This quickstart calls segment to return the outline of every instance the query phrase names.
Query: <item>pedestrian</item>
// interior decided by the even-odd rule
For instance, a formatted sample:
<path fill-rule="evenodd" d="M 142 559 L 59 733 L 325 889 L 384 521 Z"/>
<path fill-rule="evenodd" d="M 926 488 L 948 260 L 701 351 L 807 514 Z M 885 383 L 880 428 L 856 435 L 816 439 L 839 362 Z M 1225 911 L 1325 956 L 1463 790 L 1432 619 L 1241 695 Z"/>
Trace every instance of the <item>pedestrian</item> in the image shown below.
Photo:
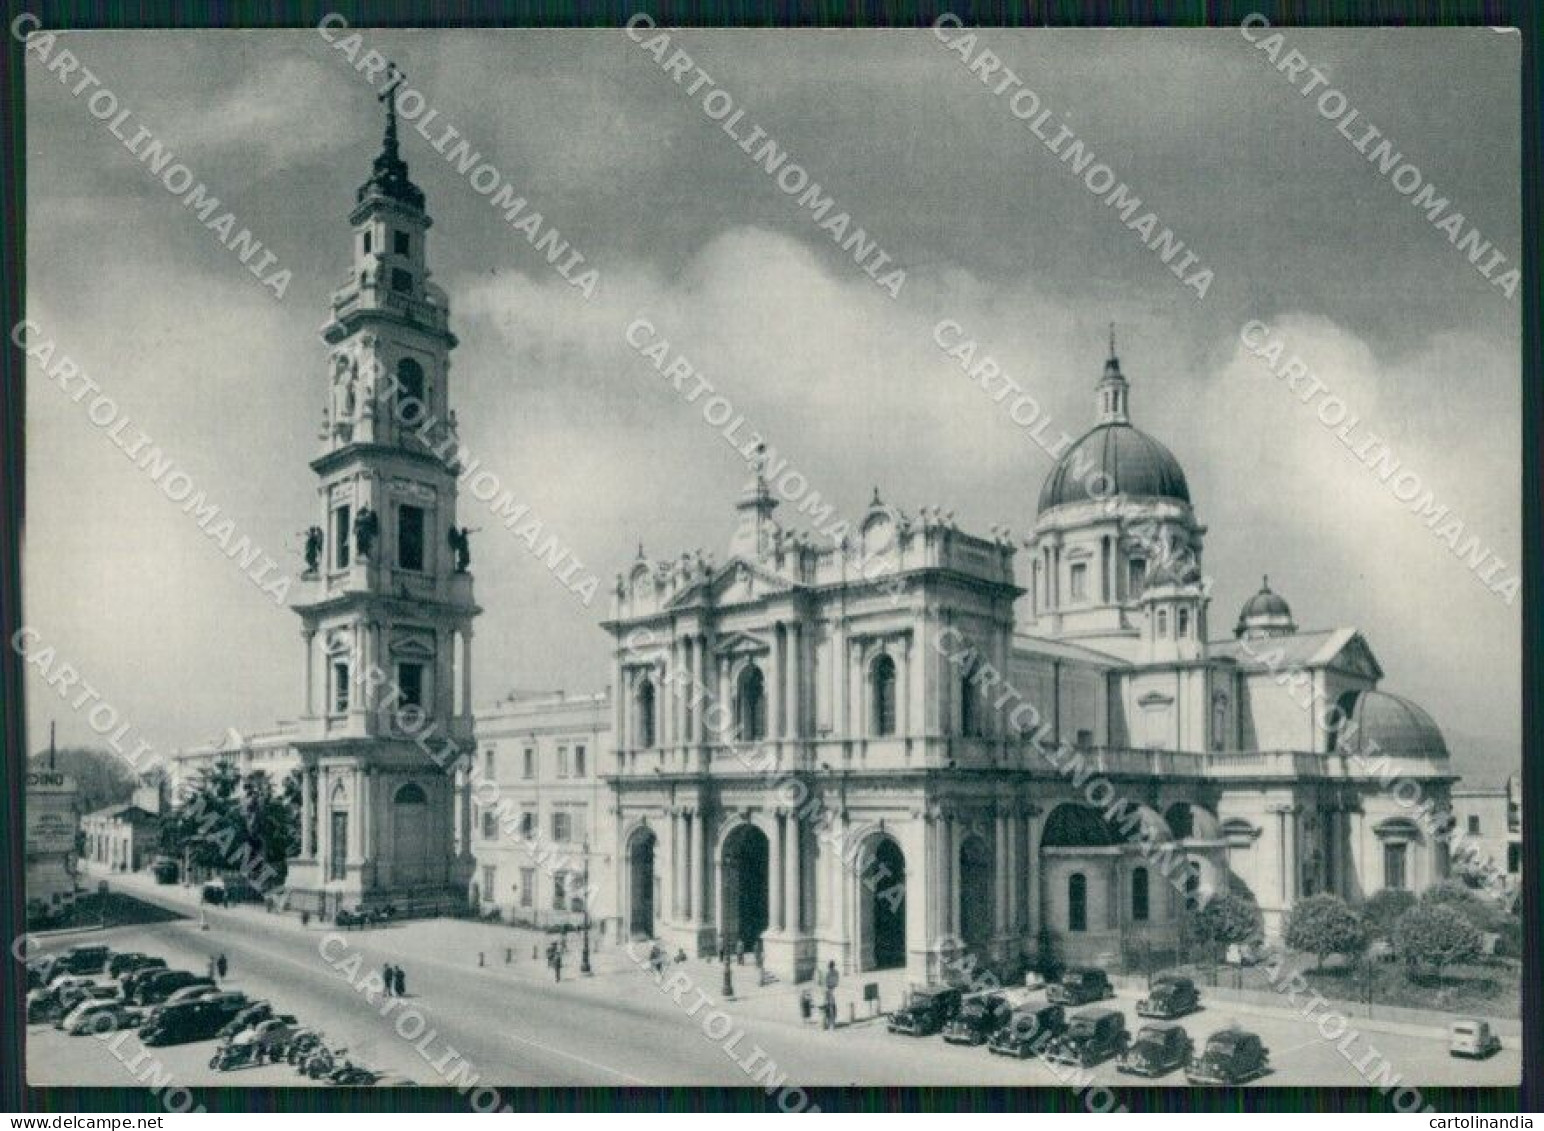
<path fill-rule="evenodd" d="M 309 928 L 310 914 L 309 910 L 302 910 L 300 917 L 303 929 Z"/>
<path fill-rule="evenodd" d="M 383 979 L 384 989 L 387 996 L 395 996 L 395 967 L 389 963 L 383 965 Z"/>
<path fill-rule="evenodd" d="M 402 997 L 406 997 L 405 980 L 405 972 L 403 968 L 399 966 L 395 968 L 395 996 Z"/>
<path fill-rule="evenodd" d="M 217 976 L 217 966 L 215 956 L 209 956 L 208 961 L 208 978 L 212 981 L 216 980 Z"/>
<path fill-rule="evenodd" d="M 825 1021 L 824 1028 L 833 1030 L 836 1026 L 836 1003 L 835 992 L 840 980 L 834 960 L 829 960 L 823 979 L 823 983 L 825 990 L 825 1000 L 824 1005 Z"/>
<path fill-rule="evenodd" d="M 745 945 L 743 939 L 737 939 L 735 945 L 735 953 L 736 965 L 743 965 L 743 961 L 745 952 Z"/>
<path fill-rule="evenodd" d="M 218 955 L 216 966 L 219 979 L 223 981 L 227 974 L 229 965 L 226 957 L 223 952 Z"/>
<path fill-rule="evenodd" d="M 553 967 L 555 978 L 555 982 L 561 983 L 562 965 L 562 956 L 560 951 L 555 956 Z"/>

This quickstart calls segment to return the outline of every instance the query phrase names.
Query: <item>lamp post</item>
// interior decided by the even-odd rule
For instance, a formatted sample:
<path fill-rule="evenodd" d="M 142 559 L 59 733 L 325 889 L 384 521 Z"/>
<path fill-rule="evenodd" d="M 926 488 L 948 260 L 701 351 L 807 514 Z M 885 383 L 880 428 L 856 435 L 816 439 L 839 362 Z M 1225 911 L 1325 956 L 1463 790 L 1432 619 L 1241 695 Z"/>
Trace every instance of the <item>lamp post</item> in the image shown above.
<path fill-rule="evenodd" d="M 731 1000 L 734 996 L 734 988 L 732 978 L 732 971 L 727 943 L 727 936 L 721 935 L 720 953 L 723 965 L 723 976 L 721 992 L 725 1000 Z"/>
<path fill-rule="evenodd" d="M 582 895 L 583 909 L 581 975 L 592 975 L 590 955 L 589 862 L 589 848 L 587 840 L 582 847 L 584 862 L 583 885 Z"/>

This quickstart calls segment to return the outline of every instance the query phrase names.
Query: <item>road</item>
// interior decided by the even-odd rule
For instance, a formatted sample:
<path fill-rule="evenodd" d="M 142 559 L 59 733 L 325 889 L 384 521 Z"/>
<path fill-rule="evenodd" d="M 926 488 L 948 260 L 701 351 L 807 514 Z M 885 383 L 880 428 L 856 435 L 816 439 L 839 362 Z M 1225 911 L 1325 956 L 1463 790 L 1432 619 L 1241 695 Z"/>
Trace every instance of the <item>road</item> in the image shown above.
<path fill-rule="evenodd" d="M 265 999 L 323 1031 L 357 1061 L 429 1085 L 464 1082 L 471 1076 L 508 1086 L 712 1084 L 736 1086 L 781 1079 L 808 1085 L 876 1084 L 1066 1086 L 1047 1064 L 993 1057 L 983 1049 L 946 1045 L 941 1039 L 892 1037 L 877 1020 L 826 1032 L 800 1022 L 789 990 L 720 1005 L 716 968 L 692 962 L 681 969 L 695 982 L 676 1001 L 612 950 L 610 968 L 556 984 L 538 963 L 486 969 L 424 951 L 423 940 L 436 926 L 423 923 L 339 934 L 318 924 L 304 930 L 291 918 L 214 911 L 207 932 L 193 919 L 114 929 L 89 936 L 119 950 L 141 950 L 165 957 L 171 966 L 204 972 L 211 954 L 223 952 L 230 962 L 229 987 Z M 1520 1075 L 1520 1051 L 1511 1046 L 1486 1062 L 1453 1061 L 1439 1038 L 1370 1031 L 1332 1044 L 1308 1021 L 1227 1004 L 1203 1010 L 1182 1022 L 1199 1045 L 1206 1035 L 1235 1021 L 1259 1033 L 1269 1047 L 1274 1070 L 1260 1085 L 1364 1085 L 1356 1066 L 1373 1048 L 1392 1073 L 1413 1084 L 1516 1084 Z M 36 1084 L 121 1084 L 128 1073 L 123 1054 L 90 1037 L 69 1038 L 49 1027 L 30 1026 L 27 1076 Z M 218 1074 L 207 1067 L 213 1041 L 155 1051 L 178 1084 L 306 1083 L 291 1070 L 280 1066 Z M 408 999 L 395 1004 L 355 986 L 391 960 L 408 968 Z M 1091 1071 L 1098 1083 L 1130 1082 L 1110 1062 Z M 1115 1000 L 1135 1028 L 1134 995 L 1123 994 Z M 1159 1083 L 1184 1083 L 1178 1072 Z"/>

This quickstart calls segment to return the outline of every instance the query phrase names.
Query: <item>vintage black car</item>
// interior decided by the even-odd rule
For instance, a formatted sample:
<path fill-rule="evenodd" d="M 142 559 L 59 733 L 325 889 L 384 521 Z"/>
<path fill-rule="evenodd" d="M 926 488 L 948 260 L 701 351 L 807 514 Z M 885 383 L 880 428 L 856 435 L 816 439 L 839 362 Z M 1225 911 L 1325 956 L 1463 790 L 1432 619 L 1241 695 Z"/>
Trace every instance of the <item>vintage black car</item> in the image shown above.
<path fill-rule="evenodd" d="M 954 987 L 932 987 L 913 991 L 906 1005 L 895 1011 L 888 1020 L 888 1031 L 908 1035 L 925 1036 L 939 1033 L 947 1022 L 959 1011 L 962 999 L 961 991 Z"/>
<path fill-rule="evenodd" d="M 1062 1034 L 1067 1026 L 1064 1007 L 1056 1004 L 1044 1003 L 1016 1010 L 1007 1023 L 994 1034 L 988 1043 L 988 1049 L 992 1054 L 1014 1056 L 1023 1059 L 1036 1054 L 1051 1041 Z"/>
<path fill-rule="evenodd" d="M 1177 1018 L 1200 1008 L 1199 993 L 1192 979 L 1178 975 L 1166 974 L 1156 979 L 1146 996 L 1137 1002 L 1136 1011 L 1139 1016 L 1167 1019 Z"/>
<path fill-rule="evenodd" d="M 1114 996 L 1114 990 L 1104 970 L 1090 969 L 1069 969 L 1058 982 L 1049 987 L 1046 998 L 1053 1003 L 1075 1006 L 1099 1001 Z"/>
<path fill-rule="evenodd" d="M 1193 1058 L 1186 1070 L 1187 1080 L 1193 1084 L 1239 1084 L 1264 1075 L 1268 1070 L 1268 1051 L 1258 1036 L 1240 1028 L 1234 1027 L 1214 1033 L 1208 1040 L 1202 1054 Z"/>
<path fill-rule="evenodd" d="M 209 997 L 160 1007 L 149 1016 L 140 1031 L 140 1042 L 147 1046 L 185 1043 L 213 1038 L 226 1023 L 247 1004 L 246 996 L 238 994 L 220 994 Z"/>
<path fill-rule="evenodd" d="M 942 1032 L 944 1040 L 949 1043 L 975 1045 L 987 1042 L 1012 1017 L 1012 1006 L 1003 993 L 977 993 L 964 998 L 959 1013 L 946 1023 Z"/>
<path fill-rule="evenodd" d="M 214 986 L 212 979 L 181 970 L 165 970 L 155 969 L 145 980 L 135 982 L 134 1000 L 137 1004 L 150 1005 L 162 1003 L 175 992 L 190 986 Z"/>
<path fill-rule="evenodd" d="M 1041 1055 L 1047 1062 L 1089 1067 L 1124 1053 L 1129 1044 L 1129 1034 L 1126 1029 L 1124 1016 L 1119 1010 L 1100 1008 L 1088 1010 L 1073 1016 L 1063 1034 L 1046 1045 Z"/>
<path fill-rule="evenodd" d="M 82 945 L 71 946 L 60 958 L 57 968 L 77 974 L 99 973 L 107 967 L 113 953 L 106 945 Z"/>
<path fill-rule="evenodd" d="M 137 968 L 119 975 L 118 980 L 126 998 L 132 1000 L 136 998 L 138 988 L 156 974 L 168 969 L 165 959 L 151 958 Z"/>
<path fill-rule="evenodd" d="M 1188 1066 L 1193 1054 L 1193 1042 L 1181 1026 L 1171 1023 L 1157 1023 L 1143 1026 L 1127 1050 L 1120 1058 L 1118 1065 L 1119 1071 L 1150 1077 L 1157 1077 Z"/>
<path fill-rule="evenodd" d="M 156 964 L 165 965 L 164 960 L 154 959 L 150 956 L 140 952 L 122 952 L 113 955 L 107 965 L 106 971 L 110 976 L 117 978 L 128 972 L 150 965 Z"/>

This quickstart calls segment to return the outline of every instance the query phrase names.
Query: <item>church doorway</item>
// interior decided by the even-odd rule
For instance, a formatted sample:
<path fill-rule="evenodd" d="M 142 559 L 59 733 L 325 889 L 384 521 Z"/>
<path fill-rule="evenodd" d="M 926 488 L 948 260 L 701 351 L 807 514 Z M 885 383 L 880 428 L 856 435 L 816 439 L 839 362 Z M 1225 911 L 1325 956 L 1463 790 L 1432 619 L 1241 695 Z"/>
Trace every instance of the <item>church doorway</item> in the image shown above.
<path fill-rule="evenodd" d="M 428 801 L 424 789 L 416 783 L 408 782 L 394 794 L 392 818 L 393 869 L 396 882 L 412 884 L 424 882 L 427 878 L 429 835 Z"/>
<path fill-rule="evenodd" d="M 887 834 L 880 834 L 873 839 L 869 856 L 859 877 L 860 893 L 860 968 L 866 971 L 904 967 L 906 963 L 906 869 L 904 853 L 895 839 Z"/>
<path fill-rule="evenodd" d="M 959 850 L 959 897 L 958 919 L 962 941 L 967 950 L 983 954 L 990 943 L 993 927 L 995 869 L 991 851 L 981 837 L 973 835 L 964 839 Z"/>
<path fill-rule="evenodd" d="M 724 923 L 724 940 L 732 950 L 738 941 L 748 950 L 753 950 L 769 923 L 769 844 L 766 834 L 754 825 L 745 824 L 733 831 L 724 843 L 722 859 Z"/>
<path fill-rule="evenodd" d="M 653 938 L 655 933 L 655 851 L 658 837 L 649 828 L 641 828 L 634 833 L 630 841 L 627 856 L 629 883 L 629 930 L 633 938 Z"/>

